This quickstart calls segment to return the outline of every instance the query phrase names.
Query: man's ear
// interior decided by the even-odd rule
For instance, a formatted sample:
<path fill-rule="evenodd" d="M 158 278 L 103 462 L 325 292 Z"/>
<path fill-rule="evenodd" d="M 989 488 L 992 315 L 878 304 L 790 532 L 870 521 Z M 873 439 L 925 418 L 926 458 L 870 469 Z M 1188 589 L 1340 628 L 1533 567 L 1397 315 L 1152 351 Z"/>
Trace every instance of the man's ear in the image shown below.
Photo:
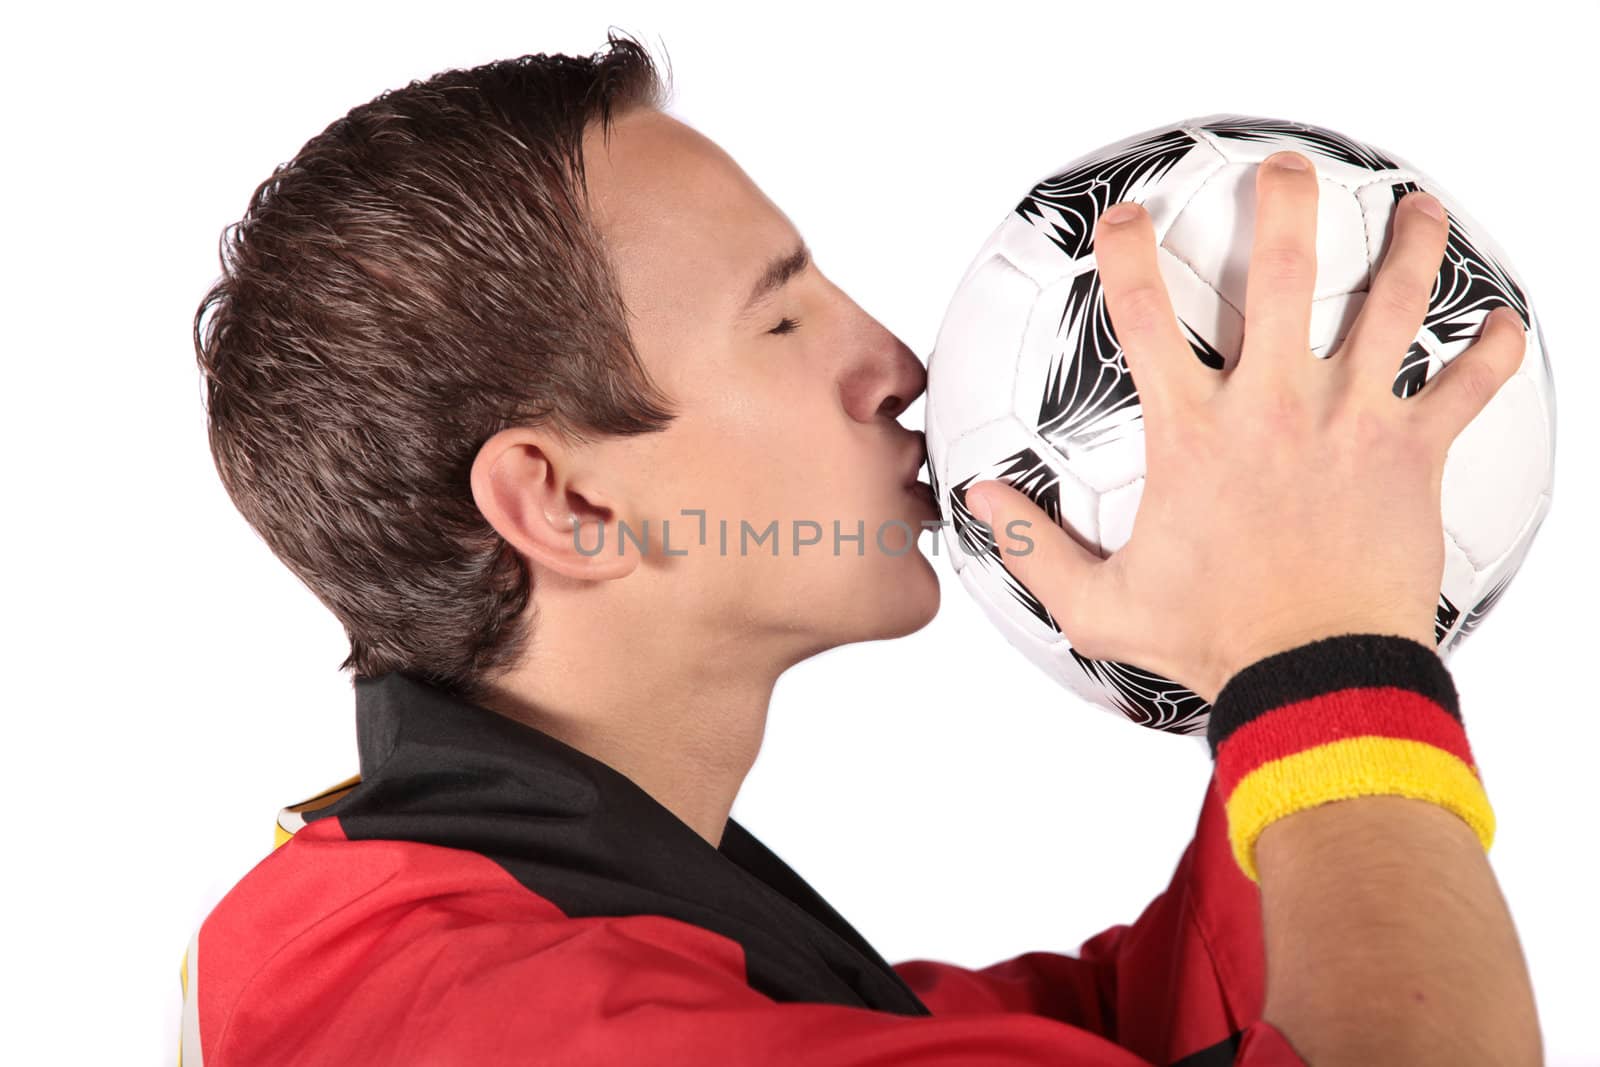
<path fill-rule="evenodd" d="M 500 431 L 481 446 L 470 469 L 470 483 L 475 502 L 487 521 L 507 542 L 539 566 L 577 580 L 600 581 L 622 577 L 632 572 L 638 563 L 637 551 L 619 553 L 615 529 L 605 528 L 616 519 L 615 502 L 607 499 L 597 483 L 582 468 L 585 450 L 553 432 L 539 427 L 519 426 Z"/>

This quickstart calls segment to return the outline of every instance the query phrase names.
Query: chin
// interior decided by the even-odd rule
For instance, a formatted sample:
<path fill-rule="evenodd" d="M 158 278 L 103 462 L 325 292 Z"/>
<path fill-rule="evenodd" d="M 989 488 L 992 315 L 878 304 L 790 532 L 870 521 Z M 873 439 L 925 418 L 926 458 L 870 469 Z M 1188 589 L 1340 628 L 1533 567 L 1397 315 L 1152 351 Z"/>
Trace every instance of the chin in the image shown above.
<path fill-rule="evenodd" d="M 936 616 L 940 603 L 941 591 L 938 577 L 931 562 L 917 549 L 897 559 L 887 588 L 876 601 L 881 613 L 876 621 L 878 631 L 865 639 L 886 639 L 906 636 L 923 628 Z"/>

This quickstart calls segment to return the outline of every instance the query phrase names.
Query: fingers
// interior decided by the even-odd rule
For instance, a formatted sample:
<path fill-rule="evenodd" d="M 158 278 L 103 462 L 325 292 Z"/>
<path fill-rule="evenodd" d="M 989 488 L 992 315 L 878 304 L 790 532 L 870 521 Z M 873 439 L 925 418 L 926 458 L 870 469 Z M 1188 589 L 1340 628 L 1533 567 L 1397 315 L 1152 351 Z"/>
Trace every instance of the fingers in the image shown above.
<path fill-rule="evenodd" d="M 1081 545 L 1023 493 L 999 480 L 989 480 L 970 485 L 965 494 L 966 509 L 993 531 L 993 538 L 1005 568 L 1044 605 L 1072 639 L 1068 620 L 1087 597 L 1089 580 L 1094 569 L 1103 562 L 1097 554 Z"/>
<path fill-rule="evenodd" d="M 1520 315 L 1510 307 L 1500 307 L 1487 317 L 1478 341 L 1459 354 L 1428 380 L 1420 393 L 1406 401 L 1405 407 L 1426 424 L 1434 439 L 1442 445 L 1441 455 L 1520 367 L 1526 348 L 1526 332 Z"/>
<path fill-rule="evenodd" d="M 1348 338 L 1334 356 L 1365 389 L 1379 386 L 1389 394 L 1405 356 L 1424 321 L 1446 247 L 1449 226 L 1443 207 L 1435 197 L 1415 191 L 1403 198 L 1394 214 L 1392 238 L 1377 275 Z"/>
<path fill-rule="evenodd" d="M 1198 361 L 1180 328 L 1160 271 L 1153 223 L 1148 213 L 1139 205 L 1127 201 L 1110 207 L 1098 220 L 1094 244 L 1097 266 L 1116 339 L 1123 351 L 1144 408 L 1174 411 L 1218 388 L 1221 379 Z"/>
<path fill-rule="evenodd" d="M 1276 380 L 1298 369 L 1294 361 L 1310 359 L 1310 317 L 1316 276 L 1317 177 L 1309 160 L 1297 152 L 1279 152 L 1268 158 L 1256 171 L 1256 208 L 1254 237 L 1247 281 L 1244 342 L 1240 368 L 1246 375 L 1265 374 Z"/>

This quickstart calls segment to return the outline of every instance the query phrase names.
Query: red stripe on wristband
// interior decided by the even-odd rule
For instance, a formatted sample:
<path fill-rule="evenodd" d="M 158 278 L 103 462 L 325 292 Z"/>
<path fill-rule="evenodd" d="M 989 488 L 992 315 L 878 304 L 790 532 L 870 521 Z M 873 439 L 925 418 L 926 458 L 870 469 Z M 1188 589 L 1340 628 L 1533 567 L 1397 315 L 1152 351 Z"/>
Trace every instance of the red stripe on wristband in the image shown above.
<path fill-rule="evenodd" d="M 1230 795 L 1244 776 L 1265 763 L 1331 742 L 1365 736 L 1412 740 L 1430 744 L 1457 757 L 1476 773 L 1476 768 L 1462 723 L 1431 699 L 1409 689 L 1387 686 L 1348 688 L 1304 699 L 1272 709 L 1237 728 L 1216 750 L 1216 777 L 1224 797 Z"/>

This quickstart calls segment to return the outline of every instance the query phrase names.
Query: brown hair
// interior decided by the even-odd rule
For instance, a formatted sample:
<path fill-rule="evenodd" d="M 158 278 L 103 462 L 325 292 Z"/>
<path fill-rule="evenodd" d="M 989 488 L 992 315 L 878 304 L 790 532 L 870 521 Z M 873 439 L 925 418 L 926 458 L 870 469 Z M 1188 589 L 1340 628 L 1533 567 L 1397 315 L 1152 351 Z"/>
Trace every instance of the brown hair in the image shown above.
<path fill-rule="evenodd" d="M 629 335 L 615 274 L 584 206 L 582 137 L 594 119 L 608 138 L 613 115 L 635 107 L 663 108 L 671 91 L 642 45 L 608 31 L 606 48 L 589 57 L 537 54 L 444 73 L 383 93 L 332 123 L 256 188 L 243 218 L 221 233 L 222 275 L 203 299 L 192 324 L 214 461 L 227 493 L 263 540 L 341 621 L 351 642 L 345 666 L 363 677 L 403 669 L 473 699 L 524 653 L 533 628 L 515 625 L 533 591 L 523 560 L 488 524 L 473 502 L 468 477 L 476 451 L 506 426 L 542 423 L 568 438 L 658 431 L 673 418 L 666 399 L 649 380 Z"/>

